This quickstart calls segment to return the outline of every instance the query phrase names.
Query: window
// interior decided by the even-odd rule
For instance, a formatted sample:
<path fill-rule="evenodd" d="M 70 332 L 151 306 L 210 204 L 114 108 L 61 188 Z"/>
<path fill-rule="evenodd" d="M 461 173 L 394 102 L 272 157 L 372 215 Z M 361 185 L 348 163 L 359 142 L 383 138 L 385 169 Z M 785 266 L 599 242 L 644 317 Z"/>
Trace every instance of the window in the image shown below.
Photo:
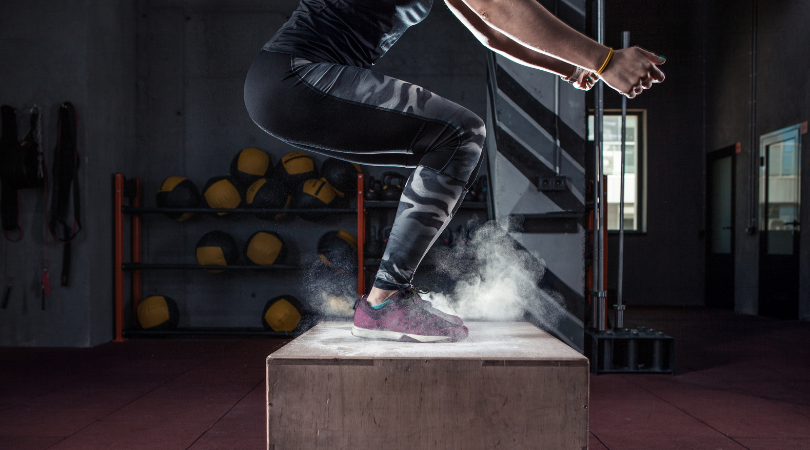
<path fill-rule="evenodd" d="M 793 255 L 797 250 L 795 239 L 800 216 L 800 152 L 801 144 L 800 125 L 796 125 L 760 136 L 760 175 L 759 179 L 760 227 L 765 234 L 767 245 L 767 255 Z"/>
<path fill-rule="evenodd" d="M 627 231 L 644 231 L 643 217 L 644 181 L 643 173 L 644 163 L 644 111 L 628 111 L 626 124 L 624 228 Z M 604 112 L 604 140 L 603 165 L 604 173 L 607 177 L 607 202 L 608 230 L 619 230 L 620 186 L 621 156 L 621 114 Z M 589 115 L 588 119 L 589 141 L 593 141 L 594 115 Z"/>

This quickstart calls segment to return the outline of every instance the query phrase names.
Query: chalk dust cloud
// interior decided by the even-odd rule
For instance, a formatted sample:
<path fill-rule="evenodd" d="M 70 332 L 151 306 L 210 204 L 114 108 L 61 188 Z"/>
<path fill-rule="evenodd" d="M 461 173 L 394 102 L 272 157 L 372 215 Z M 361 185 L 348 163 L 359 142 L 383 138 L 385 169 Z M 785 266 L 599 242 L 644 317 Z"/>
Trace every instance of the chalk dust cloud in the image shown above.
<path fill-rule="evenodd" d="M 542 260 L 537 259 L 520 246 L 510 237 L 505 228 L 491 221 L 471 232 L 467 243 L 437 249 L 435 275 L 455 280 L 455 285 L 441 293 L 431 293 L 426 296 L 438 308 L 458 315 L 466 320 L 510 321 L 522 319 L 527 312 L 543 323 L 551 326 L 556 324 L 564 310 L 559 293 L 547 291 L 538 286 L 546 270 Z"/>
<path fill-rule="evenodd" d="M 536 258 L 518 245 L 508 234 L 507 230 L 493 220 L 482 225 L 468 224 L 473 230 L 467 238 L 459 238 L 453 247 L 436 246 L 417 272 L 417 286 L 422 279 L 427 289 L 436 289 L 422 297 L 432 302 L 434 307 L 459 316 L 466 320 L 509 321 L 523 320 L 527 312 L 542 324 L 552 327 L 556 324 L 564 311 L 559 293 L 542 289 L 538 286 L 546 270 L 542 259 Z M 315 312 L 332 317 L 350 317 L 354 314 L 351 308 L 356 299 L 356 279 L 353 274 L 335 274 L 328 271 L 313 269 L 308 276 L 308 299 Z M 375 268 L 370 268 L 366 276 L 374 276 Z M 554 255 L 541 255 L 550 259 Z"/>

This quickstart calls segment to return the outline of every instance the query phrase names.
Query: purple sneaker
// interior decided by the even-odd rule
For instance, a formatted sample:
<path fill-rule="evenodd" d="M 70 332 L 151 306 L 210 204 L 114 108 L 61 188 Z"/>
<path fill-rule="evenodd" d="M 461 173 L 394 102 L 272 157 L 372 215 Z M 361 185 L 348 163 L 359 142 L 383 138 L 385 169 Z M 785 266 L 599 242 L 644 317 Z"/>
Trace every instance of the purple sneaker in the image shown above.
<path fill-rule="evenodd" d="M 431 302 L 423 299 L 420 295 L 428 293 L 429 291 L 421 289 L 411 285 L 407 288 L 403 289 L 402 292 L 408 294 L 418 303 L 420 303 L 423 308 L 432 314 L 436 315 L 449 322 L 459 325 L 463 325 L 463 321 L 460 317 L 446 313 L 433 307 Z"/>
<path fill-rule="evenodd" d="M 355 312 L 352 334 L 359 337 L 407 342 L 455 342 L 465 339 L 468 335 L 468 329 L 462 325 L 458 325 L 426 310 L 409 293 L 401 292 L 394 295 L 384 307 L 374 310 L 366 300 L 367 296 L 361 298 Z"/>

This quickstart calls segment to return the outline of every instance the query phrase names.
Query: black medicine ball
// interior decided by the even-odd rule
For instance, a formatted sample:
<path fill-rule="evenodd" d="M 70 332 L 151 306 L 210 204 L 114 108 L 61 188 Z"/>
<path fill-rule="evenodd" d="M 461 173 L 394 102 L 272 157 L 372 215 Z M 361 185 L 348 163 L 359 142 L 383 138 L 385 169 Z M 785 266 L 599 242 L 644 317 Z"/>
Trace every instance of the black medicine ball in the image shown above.
<path fill-rule="evenodd" d="M 170 176 L 163 181 L 156 195 L 156 203 L 158 207 L 165 208 L 194 208 L 199 207 L 201 198 L 197 187 L 189 180 L 183 177 L 177 176 Z M 165 213 L 170 218 L 179 221 L 184 221 L 193 215 L 193 213 Z"/>
<path fill-rule="evenodd" d="M 280 182 L 275 179 L 260 178 L 248 187 L 246 192 L 245 199 L 248 208 L 259 209 L 288 209 L 292 202 L 293 196 L 287 193 Z M 269 220 L 280 220 L 285 217 L 285 213 L 257 213 L 256 216 L 262 219 Z"/>
<path fill-rule="evenodd" d="M 317 250 L 320 261 L 331 269 L 337 272 L 352 272 L 356 270 L 357 266 L 357 239 L 345 231 L 338 230 L 325 233 L 318 241 Z"/>
<path fill-rule="evenodd" d="M 230 173 L 233 178 L 244 186 L 251 184 L 259 178 L 267 176 L 270 173 L 272 166 L 271 158 L 269 154 L 257 148 L 246 148 L 237 153 L 231 162 Z"/>
<path fill-rule="evenodd" d="M 137 315 L 138 321 L 142 328 L 148 330 L 169 330 L 177 327 L 179 320 L 179 308 L 174 300 L 166 296 L 154 295 L 147 298 L 141 301 L 137 309 Z"/>
<path fill-rule="evenodd" d="M 273 298 L 267 302 L 263 310 L 262 317 L 262 324 L 265 329 L 280 332 L 290 332 L 295 330 L 301 322 L 301 320 L 304 315 L 304 311 L 301 304 L 294 296 L 284 295 Z"/>
<path fill-rule="evenodd" d="M 235 265 L 239 259 L 239 252 L 238 247 L 234 239 L 228 234 L 219 230 L 214 230 L 202 236 L 198 241 L 196 245 L 196 258 L 199 265 L 220 265 L 224 266 L 231 265 Z M 207 270 L 211 273 L 219 273 L 223 270 Z"/>
<path fill-rule="evenodd" d="M 300 186 L 306 181 L 318 177 L 313 159 L 305 153 L 297 151 L 284 155 L 274 169 L 272 178 L 279 180 L 282 184 L 288 193 L 294 194 L 300 190 Z"/>
<path fill-rule="evenodd" d="M 280 235 L 272 231 L 260 231 L 255 233 L 249 238 L 245 248 L 245 253 L 247 260 L 258 265 L 262 265 L 283 264 L 287 254 L 287 249 Z"/>
<path fill-rule="evenodd" d="M 339 197 L 332 186 L 327 181 L 320 179 L 310 179 L 305 182 L 301 190 L 293 200 L 293 209 L 314 209 L 337 208 L 343 208 L 347 207 L 347 201 Z M 326 217 L 326 213 L 320 213 L 316 212 L 310 213 L 297 213 L 301 219 L 309 221 L 317 221 Z"/>
<path fill-rule="evenodd" d="M 321 169 L 322 178 L 329 182 L 341 198 L 347 194 L 354 191 L 357 187 L 357 175 L 363 172 L 360 165 L 341 160 L 334 158 L 329 158 L 322 164 Z"/>
<path fill-rule="evenodd" d="M 231 209 L 238 208 L 242 201 L 240 192 L 238 188 L 238 182 L 235 182 L 231 177 L 223 176 L 210 178 L 203 189 L 203 196 L 207 205 L 213 209 Z M 221 212 L 217 214 L 222 216 L 228 213 Z"/>

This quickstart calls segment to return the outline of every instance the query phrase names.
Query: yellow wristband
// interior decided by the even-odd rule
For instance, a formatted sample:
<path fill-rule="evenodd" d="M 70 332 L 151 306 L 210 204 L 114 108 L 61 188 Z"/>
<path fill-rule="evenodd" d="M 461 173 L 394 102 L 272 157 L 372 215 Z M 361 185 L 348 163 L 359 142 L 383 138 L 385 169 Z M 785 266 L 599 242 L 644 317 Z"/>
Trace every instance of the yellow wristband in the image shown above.
<path fill-rule="evenodd" d="M 601 67 L 594 73 L 597 75 L 601 75 L 601 73 L 605 70 L 611 59 L 614 52 L 613 48 L 609 47 L 609 53 L 607 57 Z"/>

